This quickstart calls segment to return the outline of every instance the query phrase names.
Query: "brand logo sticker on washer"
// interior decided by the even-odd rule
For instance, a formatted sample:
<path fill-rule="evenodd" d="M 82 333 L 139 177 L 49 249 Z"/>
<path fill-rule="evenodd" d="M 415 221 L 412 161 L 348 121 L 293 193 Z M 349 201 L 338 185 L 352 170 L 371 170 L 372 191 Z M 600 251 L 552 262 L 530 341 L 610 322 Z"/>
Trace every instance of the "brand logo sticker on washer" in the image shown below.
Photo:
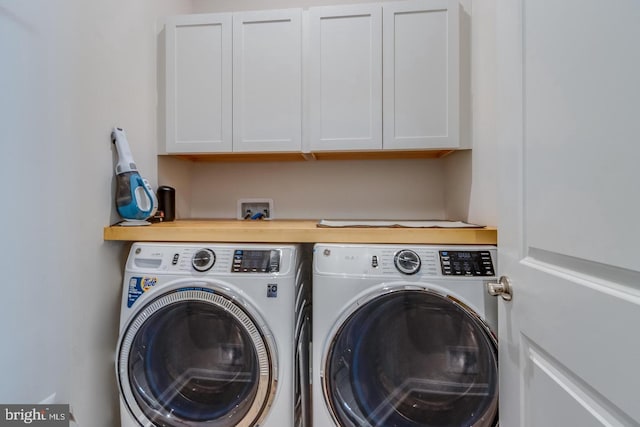
<path fill-rule="evenodd" d="M 131 307 L 140 296 L 156 285 L 157 281 L 157 277 L 132 277 L 129 281 L 127 307 Z"/>

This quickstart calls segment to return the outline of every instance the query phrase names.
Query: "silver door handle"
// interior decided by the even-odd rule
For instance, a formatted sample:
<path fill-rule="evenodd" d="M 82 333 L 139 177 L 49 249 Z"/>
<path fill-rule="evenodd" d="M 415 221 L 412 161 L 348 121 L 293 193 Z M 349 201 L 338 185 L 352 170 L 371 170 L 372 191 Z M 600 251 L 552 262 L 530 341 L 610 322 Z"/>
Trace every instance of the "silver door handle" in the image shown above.
<path fill-rule="evenodd" d="M 510 280 L 507 276 L 501 276 L 498 282 L 493 282 L 487 283 L 487 290 L 490 295 L 495 296 L 500 296 L 506 301 L 511 301 L 513 297 L 513 289 Z"/>

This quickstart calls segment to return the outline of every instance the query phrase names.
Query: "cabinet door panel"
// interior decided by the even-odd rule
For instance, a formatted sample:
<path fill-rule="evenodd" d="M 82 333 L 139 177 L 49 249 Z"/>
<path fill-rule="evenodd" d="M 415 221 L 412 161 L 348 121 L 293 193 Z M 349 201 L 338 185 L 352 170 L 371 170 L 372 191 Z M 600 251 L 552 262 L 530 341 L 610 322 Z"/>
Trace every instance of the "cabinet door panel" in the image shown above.
<path fill-rule="evenodd" d="M 459 85 L 458 8 L 457 1 L 441 0 L 392 3 L 383 5 L 384 51 L 384 149 L 448 148 L 459 147 L 459 98 Z"/>
<path fill-rule="evenodd" d="M 310 65 L 309 69 L 310 83 L 310 146 L 312 151 L 328 150 L 377 149 L 381 148 L 382 124 L 381 114 L 382 76 L 382 59 L 381 8 L 377 5 L 345 6 L 311 8 L 309 13 L 310 29 Z"/>
<path fill-rule="evenodd" d="M 287 10 L 240 13 L 234 15 L 234 94 L 233 98 L 234 124 L 233 151 L 301 151 L 302 108 L 301 93 L 302 88 L 301 13 L 299 9 Z"/>
<path fill-rule="evenodd" d="M 231 80 L 232 76 L 231 49 L 231 14 L 206 14 L 194 16 L 178 16 L 169 19 L 165 26 L 166 38 L 166 152 L 173 153 L 219 152 L 231 151 L 232 120 L 231 113 Z"/>

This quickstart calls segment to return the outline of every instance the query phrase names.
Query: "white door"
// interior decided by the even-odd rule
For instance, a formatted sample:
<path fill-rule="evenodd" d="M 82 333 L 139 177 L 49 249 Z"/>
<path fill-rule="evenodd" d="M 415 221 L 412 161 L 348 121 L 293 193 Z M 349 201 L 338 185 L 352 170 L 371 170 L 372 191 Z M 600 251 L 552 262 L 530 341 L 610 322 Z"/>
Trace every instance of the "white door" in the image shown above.
<path fill-rule="evenodd" d="M 384 149 L 459 148 L 459 136 L 459 0 L 416 0 L 404 2 L 383 3 L 383 85 L 384 97 L 383 107 Z"/>
<path fill-rule="evenodd" d="M 359 5 L 318 7 L 309 9 L 309 105 L 310 151 L 382 149 L 382 34 L 381 7 L 377 4 Z"/>
<path fill-rule="evenodd" d="M 595 0 L 497 0 L 499 139 L 501 177 L 499 235 L 499 272 L 510 277 L 513 285 L 513 301 L 499 303 L 501 427 L 640 426 L 640 251 L 640 193 L 637 173 L 640 155 L 640 2 L 633 0 L 606 2 Z"/>
<path fill-rule="evenodd" d="M 233 151 L 301 151 L 302 107 L 302 50 L 301 9 L 288 9 L 282 10 L 247 12 L 234 14 L 233 21 Z"/>
<path fill-rule="evenodd" d="M 166 145 L 160 151 L 170 153 L 226 152 L 232 150 L 232 73 L 231 14 L 202 14 L 169 17 L 165 25 L 166 70 Z"/>

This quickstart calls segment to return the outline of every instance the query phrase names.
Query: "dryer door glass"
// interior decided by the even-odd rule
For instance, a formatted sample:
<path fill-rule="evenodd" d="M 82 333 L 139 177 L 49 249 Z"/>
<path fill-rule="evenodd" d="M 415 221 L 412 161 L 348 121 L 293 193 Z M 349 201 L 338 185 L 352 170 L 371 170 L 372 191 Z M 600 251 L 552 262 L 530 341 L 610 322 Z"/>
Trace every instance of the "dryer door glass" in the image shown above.
<path fill-rule="evenodd" d="M 498 375 L 496 343 L 485 325 L 467 308 L 448 298 L 431 292 L 402 290 L 388 293 L 378 297 L 361 306 L 346 320 L 335 335 L 328 350 L 323 381 L 325 397 L 334 416 L 344 427 L 383 426 L 410 427 L 428 426 L 432 427 L 497 426 L 498 412 Z"/>
<path fill-rule="evenodd" d="M 249 425 L 257 419 L 264 408 L 269 394 L 271 372 L 264 341 L 250 317 L 230 300 L 218 294 L 201 290 L 184 290 L 166 295 L 149 304 L 134 320 L 124 338 L 125 342 L 122 346 L 119 371 L 125 374 L 127 394 L 132 397 L 127 402 L 137 418 L 139 411 L 156 426 L 196 426 L 227 427 L 241 425 Z"/>

